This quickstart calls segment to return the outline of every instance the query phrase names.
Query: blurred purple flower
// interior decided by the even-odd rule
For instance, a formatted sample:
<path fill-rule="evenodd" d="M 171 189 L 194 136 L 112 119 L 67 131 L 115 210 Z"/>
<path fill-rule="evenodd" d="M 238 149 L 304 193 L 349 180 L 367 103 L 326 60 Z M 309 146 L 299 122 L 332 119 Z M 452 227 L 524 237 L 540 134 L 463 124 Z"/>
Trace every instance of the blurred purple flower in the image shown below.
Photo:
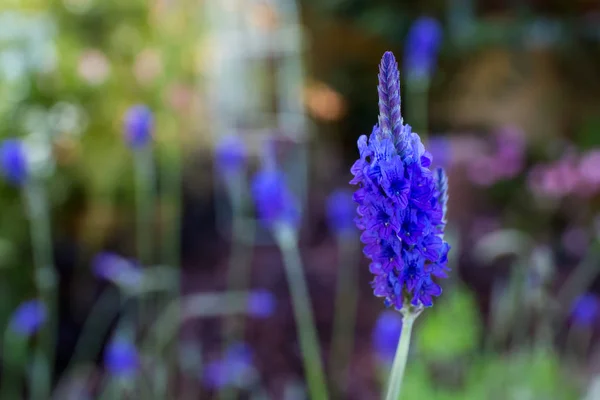
<path fill-rule="evenodd" d="M 520 129 L 510 126 L 505 126 L 496 133 L 496 144 L 497 146 L 495 154 L 496 174 L 503 179 L 513 178 L 521 172 L 523 168 L 526 145 L 524 134 Z"/>
<path fill-rule="evenodd" d="M 215 160 L 218 170 L 226 176 L 238 173 L 243 169 L 247 160 L 247 152 L 246 147 L 242 139 L 236 135 L 226 135 L 218 142 L 215 148 Z"/>
<path fill-rule="evenodd" d="M 254 369 L 252 364 L 253 354 L 251 348 L 247 345 L 243 343 L 238 343 L 229 347 L 223 359 L 210 362 L 204 367 L 203 376 L 203 380 L 206 386 L 210 389 L 219 389 L 228 386 L 245 387 L 251 382 L 254 377 Z"/>
<path fill-rule="evenodd" d="M 39 300 L 34 299 L 34 300 L 25 301 L 16 309 L 11 318 L 10 323 L 10 329 L 17 334 L 28 337 L 36 333 L 48 318 L 48 311 L 46 305 Z"/>
<path fill-rule="evenodd" d="M 373 347 L 377 356 L 380 361 L 392 363 L 401 333 L 402 327 L 402 316 L 398 311 L 386 310 L 381 312 L 375 326 L 372 337 L 373 341 Z"/>
<path fill-rule="evenodd" d="M 26 155 L 23 143 L 17 139 L 8 139 L 4 141 L 0 147 L 0 167 L 5 178 L 11 184 L 18 186 L 22 185 L 28 177 L 28 169 Z"/>
<path fill-rule="evenodd" d="M 562 243 L 564 247 L 571 255 L 576 256 L 583 256 L 588 248 L 589 242 L 589 236 L 585 229 L 578 227 L 572 227 L 564 232 L 561 239 Z"/>
<path fill-rule="evenodd" d="M 452 148 L 450 140 L 444 136 L 438 136 L 436 137 L 431 137 L 428 139 L 427 146 L 428 150 L 432 155 L 432 165 L 446 169 L 451 165 L 452 161 Z"/>
<path fill-rule="evenodd" d="M 125 136 L 126 141 L 129 147 L 133 149 L 139 149 L 144 147 L 151 141 L 154 122 L 153 115 L 150 109 L 144 105 L 134 105 L 126 113 L 124 122 Z"/>
<path fill-rule="evenodd" d="M 338 189 L 329 195 L 326 204 L 326 210 L 330 229 L 337 234 L 355 234 L 355 226 L 354 219 L 356 212 L 356 204 L 353 199 L 353 194 L 351 191 Z"/>
<path fill-rule="evenodd" d="M 409 79 L 417 79 L 430 78 L 434 72 L 437 60 L 439 50 L 443 37 L 443 31 L 441 25 L 436 19 L 429 17 L 421 17 L 414 22 L 409 31 L 405 42 L 404 65 L 404 69 L 408 75 Z"/>
<path fill-rule="evenodd" d="M 258 289 L 251 292 L 248 298 L 248 313 L 253 316 L 261 318 L 265 318 L 270 317 L 274 313 L 276 306 L 276 300 L 273 294 L 266 290 L 262 289 Z"/>
<path fill-rule="evenodd" d="M 600 299 L 596 295 L 589 293 L 582 295 L 576 299 L 572 307 L 571 312 L 573 323 L 582 326 L 588 326 L 594 323 L 598 315 L 598 312 L 600 308 Z"/>
<path fill-rule="evenodd" d="M 267 165 L 260 170 L 255 176 L 252 183 L 252 193 L 255 203 L 258 215 L 265 226 L 272 227 L 277 224 L 283 224 L 295 226 L 299 223 L 300 215 L 298 204 L 296 199 L 287 185 L 286 177 L 283 172 L 271 166 Z"/>
<path fill-rule="evenodd" d="M 582 177 L 586 182 L 586 184 L 592 186 L 596 192 L 600 187 L 600 150 L 594 150 L 586 153 L 582 156 L 579 165 L 579 171 Z"/>
<path fill-rule="evenodd" d="M 533 167 L 529 175 L 529 186 L 532 191 L 538 195 L 543 196 L 558 198 L 572 194 L 577 190 L 581 183 L 581 177 L 575 161 L 571 155 L 549 165 L 538 165 Z"/>
<path fill-rule="evenodd" d="M 472 182 L 477 185 L 487 187 L 492 185 L 497 182 L 498 178 L 496 163 L 496 161 L 494 157 L 486 155 L 482 155 L 470 161 L 468 167 L 468 176 L 471 181 Z"/>
<path fill-rule="evenodd" d="M 143 277 L 143 270 L 134 262 L 124 258 L 116 254 L 108 252 L 101 252 L 96 255 L 92 261 L 92 271 L 98 278 L 105 279 L 118 285 L 131 288 L 140 285 Z"/>
<path fill-rule="evenodd" d="M 122 377 L 131 377 L 135 375 L 139 367 L 140 363 L 139 356 L 135 344 L 131 341 L 123 337 L 118 336 L 112 339 L 107 346 L 104 353 L 104 363 L 106 368 L 112 375 Z"/>

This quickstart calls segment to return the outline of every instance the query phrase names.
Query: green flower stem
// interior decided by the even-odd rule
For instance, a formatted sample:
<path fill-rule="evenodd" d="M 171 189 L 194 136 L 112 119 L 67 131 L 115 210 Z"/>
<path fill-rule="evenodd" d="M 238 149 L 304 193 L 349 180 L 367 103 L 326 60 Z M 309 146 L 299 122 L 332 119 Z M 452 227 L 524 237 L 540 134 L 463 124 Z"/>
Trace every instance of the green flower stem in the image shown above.
<path fill-rule="evenodd" d="M 285 270 L 291 295 L 292 302 L 298 333 L 310 398 L 317 400 L 328 400 L 328 394 L 323 371 L 318 339 L 307 286 L 303 273 L 301 260 L 297 244 L 297 237 L 292 228 L 281 224 L 275 228 L 275 237 L 284 257 Z"/>
<path fill-rule="evenodd" d="M 22 387 L 21 385 L 27 359 L 27 339 L 16 335 L 9 326 L 4 335 L 2 357 L 3 355 L 2 374 L 2 380 L 0 388 L 0 400 L 10 400 L 22 398 Z"/>
<path fill-rule="evenodd" d="M 41 360 L 40 353 L 46 354 L 43 358 L 47 368 L 33 368 L 33 380 L 37 383 L 32 389 L 31 399 L 48 399 L 51 392 L 51 380 L 55 354 L 57 322 L 56 275 L 54 267 L 51 233 L 50 217 L 48 210 L 45 189 L 42 182 L 34 179 L 26 183 L 23 192 L 27 213 L 30 220 L 30 226 L 35 272 L 35 278 L 39 299 L 44 303 L 48 310 L 48 318 L 38 333 L 37 350 L 35 360 Z"/>
<path fill-rule="evenodd" d="M 255 225 L 254 221 L 244 217 L 243 208 L 246 201 L 244 186 L 245 181 L 242 173 L 235 176 L 231 176 L 226 183 L 232 209 L 232 247 L 227 279 L 227 288 L 229 291 L 240 292 L 246 290 L 248 286 L 250 275 L 254 236 L 255 236 Z M 226 320 L 224 326 L 225 330 L 224 335 L 224 349 L 227 349 L 231 344 L 243 339 L 245 318 L 241 318 L 237 315 L 233 315 Z M 219 391 L 218 398 L 224 400 L 234 398 L 235 392 L 235 388 L 224 387 Z M 247 298 L 243 298 L 242 303 L 247 304 Z"/>
<path fill-rule="evenodd" d="M 415 320 L 419 314 L 419 312 L 412 311 L 409 306 L 409 309 L 402 312 L 403 316 L 401 335 L 397 347 L 390 375 L 385 400 L 398 400 L 400 395 L 409 349 L 413 325 Z"/>
<path fill-rule="evenodd" d="M 352 237 L 338 237 L 340 261 L 338 271 L 332 341 L 331 347 L 330 368 L 332 378 L 338 381 L 338 385 L 342 390 L 347 383 L 348 373 L 348 367 L 350 363 L 354 344 L 354 330 L 355 326 L 358 288 L 357 285 L 358 259 L 355 255 L 356 243 L 356 238 Z"/>
<path fill-rule="evenodd" d="M 429 79 L 409 79 L 406 84 L 407 94 L 406 98 L 409 103 L 407 120 L 412 121 L 414 132 L 418 132 L 423 142 L 427 141 L 428 131 L 428 96 L 430 84 Z"/>

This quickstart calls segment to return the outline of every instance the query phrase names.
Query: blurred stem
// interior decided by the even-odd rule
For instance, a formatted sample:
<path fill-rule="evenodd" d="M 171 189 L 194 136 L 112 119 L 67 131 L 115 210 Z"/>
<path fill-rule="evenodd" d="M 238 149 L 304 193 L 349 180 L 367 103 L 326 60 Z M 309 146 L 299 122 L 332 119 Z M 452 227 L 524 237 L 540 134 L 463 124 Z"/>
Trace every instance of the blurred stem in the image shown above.
<path fill-rule="evenodd" d="M 333 379 L 339 380 L 339 386 L 343 391 L 347 383 L 348 369 L 351 361 L 354 344 L 354 332 L 356 316 L 356 309 L 358 297 L 357 278 L 357 264 L 360 259 L 356 257 L 355 252 L 357 248 L 355 238 L 339 235 L 338 240 L 340 259 L 338 270 L 332 342 L 330 361 L 331 375 Z"/>
<path fill-rule="evenodd" d="M 297 326 L 300 345 L 309 392 L 311 399 L 326 400 L 328 396 L 320 353 L 319 344 L 306 281 L 303 273 L 301 260 L 298 247 L 296 234 L 291 227 L 280 225 L 275 228 L 275 237 L 283 255 L 286 274 L 290 291 L 294 314 Z"/>
<path fill-rule="evenodd" d="M 23 193 L 30 222 L 30 228 L 35 270 L 35 279 L 39 298 L 46 306 L 48 310 L 48 316 L 47 320 L 38 333 L 36 360 L 41 352 L 45 354 L 45 361 L 48 368 L 33 368 L 34 374 L 32 380 L 37 383 L 32 388 L 31 399 L 47 399 L 50 395 L 55 353 L 57 322 L 56 273 L 54 267 L 50 222 L 50 218 L 47 206 L 48 204 L 43 182 L 33 179 L 24 185 Z"/>
<path fill-rule="evenodd" d="M 22 398 L 22 386 L 21 384 L 26 365 L 27 347 L 27 339 L 19 336 L 13 332 L 9 325 L 4 334 L 2 357 L 2 368 L 0 392 L 0 400 L 12 400 Z"/>
<path fill-rule="evenodd" d="M 232 209 L 232 247 L 227 279 L 227 290 L 241 292 L 247 289 L 249 285 L 255 228 L 253 221 L 244 218 L 243 208 L 246 200 L 244 188 L 244 177 L 240 172 L 234 176 L 230 176 L 226 177 L 226 183 Z M 239 316 L 233 315 L 225 321 L 224 344 L 224 353 L 231 344 L 244 339 L 245 315 Z M 235 392 L 235 388 L 223 387 L 219 392 L 218 398 L 225 399 L 233 398 Z M 247 297 L 243 297 L 242 302 L 247 305 Z"/>
<path fill-rule="evenodd" d="M 424 143 L 426 141 L 429 133 L 428 128 L 428 98 L 430 83 L 429 78 L 425 78 L 421 79 L 409 79 L 406 83 L 408 104 L 407 117 L 406 122 L 413 127 L 413 132 L 417 132 Z"/>
<path fill-rule="evenodd" d="M 388 383 L 387 393 L 385 399 L 388 400 L 398 400 L 400 395 L 409 349 L 413 325 L 420 312 L 419 310 L 413 311 L 411 307 L 402 311 L 403 316 L 401 333 L 395 355 Z"/>

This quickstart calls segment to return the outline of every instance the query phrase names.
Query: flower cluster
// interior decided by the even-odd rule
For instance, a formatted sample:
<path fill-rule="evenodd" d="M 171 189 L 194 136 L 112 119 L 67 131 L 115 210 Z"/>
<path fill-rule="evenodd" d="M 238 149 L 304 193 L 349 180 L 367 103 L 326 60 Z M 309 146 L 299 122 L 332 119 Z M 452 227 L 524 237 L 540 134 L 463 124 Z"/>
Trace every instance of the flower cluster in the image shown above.
<path fill-rule="evenodd" d="M 425 150 L 420 138 L 402 119 L 400 109 L 399 73 L 396 61 L 391 52 L 385 52 L 380 66 L 379 83 L 379 124 L 375 126 L 369 138 L 364 135 L 359 138 L 358 143 L 360 157 L 350 169 L 354 176 L 350 184 L 360 185 L 353 198 L 358 203 L 356 224 L 362 231 L 361 240 L 365 245 L 364 254 L 371 259 L 370 270 L 375 276 L 372 285 L 376 296 L 385 298 L 386 305 L 401 309 L 407 299 L 415 306 L 432 306 L 432 296 L 440 296 L 441 287 L 433 281 L 432 277 L 446 277 L 448 252 L 450 247 L 443 239 L 447 194 L 447 177 L 442 169 L 430 170 L 432 155 Z"/>

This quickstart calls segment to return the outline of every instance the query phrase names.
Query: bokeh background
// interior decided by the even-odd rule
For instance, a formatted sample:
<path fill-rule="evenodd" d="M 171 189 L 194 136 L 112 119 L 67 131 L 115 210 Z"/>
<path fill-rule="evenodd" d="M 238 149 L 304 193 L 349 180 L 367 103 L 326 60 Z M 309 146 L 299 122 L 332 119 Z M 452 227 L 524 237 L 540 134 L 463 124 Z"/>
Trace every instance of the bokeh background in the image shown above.
<path fill-rule="evenodd" d="M 219 393 L 244 398 L 307 399 L 301 354 L 281 253 L 269 232 L 256 223 L 248 183 L 271 145 L 302 208 L 299 246 L 331 395 L 341 399 L 374 399 L 380 396 L 399 333 L 399 316 L 372 294 L 368 261 L 362 255 L 358 231 L 338 222 L 340 218 L 352 224 L 353 214 L 343 213 L 345 200 L 351 198 L 350 167 L 358 156 L 356 140 L 377 124 L 377 72 L 383 52 L 393 50 L 400 64 L 403 118 L 420 134 L 436 165 L 446 168 L 450 181 L 449 220 L 446 237 L 453 247 L 450 254 L 451 277 L 441 283 L 445 293 L 417 320 L 402 399 L 600 399 L 599 315 L 600 231 L 600 5 L 593 1 L 530 1 L 198 0 L 0 0 L 0 137 L 25 142 L 31 184 L 0 183 L 0 324 L 5 332 L 2 377 L 18 375 L 23 382 L 11 398 L 35 392 L 39 342 L 34 334 L 20 339 L 21 354 L 11 354 L 16 309 L 46 286 L 56 290 L 56 307 L 48 307 L 56 332 L 55 358 L 48 379 L 54 398 L 152 398 L 142 387 L 161 386 L 156 398 L 211 399 Z M 152 113 L 149 143 L 141 150 L 131 145 L 128 112 L 141 103 Z M 242 142 L 245 169 L 232 180 L 216 160 L 219 149 L 229 149 Z M 140 329 L 129 337 L 136 349 L 108 351 L 128 314 L 140 315 Z M 151 362 L 154 326 L 176 327 L 165 340 L 169 362 Z M 140 268 L 157 286 L 151 295 L 140 294 L 131 282 L 131 269 Z M 333 326 L 341 304 L 355 320 L 341 334 Z M 332 350 L 335 335 L 349 341 L 349 350 L 341 355 Z M 138 386 L 113 386 L 114 376 Z M 111 274 L 98 273 L 98 263 L 108 264 Z M 149 299 L 142 312 L 136 297 Z M 339 304 L 340 279 L 347 279 Z M 239 142 L 222 146 L 233 135 Z"/>

